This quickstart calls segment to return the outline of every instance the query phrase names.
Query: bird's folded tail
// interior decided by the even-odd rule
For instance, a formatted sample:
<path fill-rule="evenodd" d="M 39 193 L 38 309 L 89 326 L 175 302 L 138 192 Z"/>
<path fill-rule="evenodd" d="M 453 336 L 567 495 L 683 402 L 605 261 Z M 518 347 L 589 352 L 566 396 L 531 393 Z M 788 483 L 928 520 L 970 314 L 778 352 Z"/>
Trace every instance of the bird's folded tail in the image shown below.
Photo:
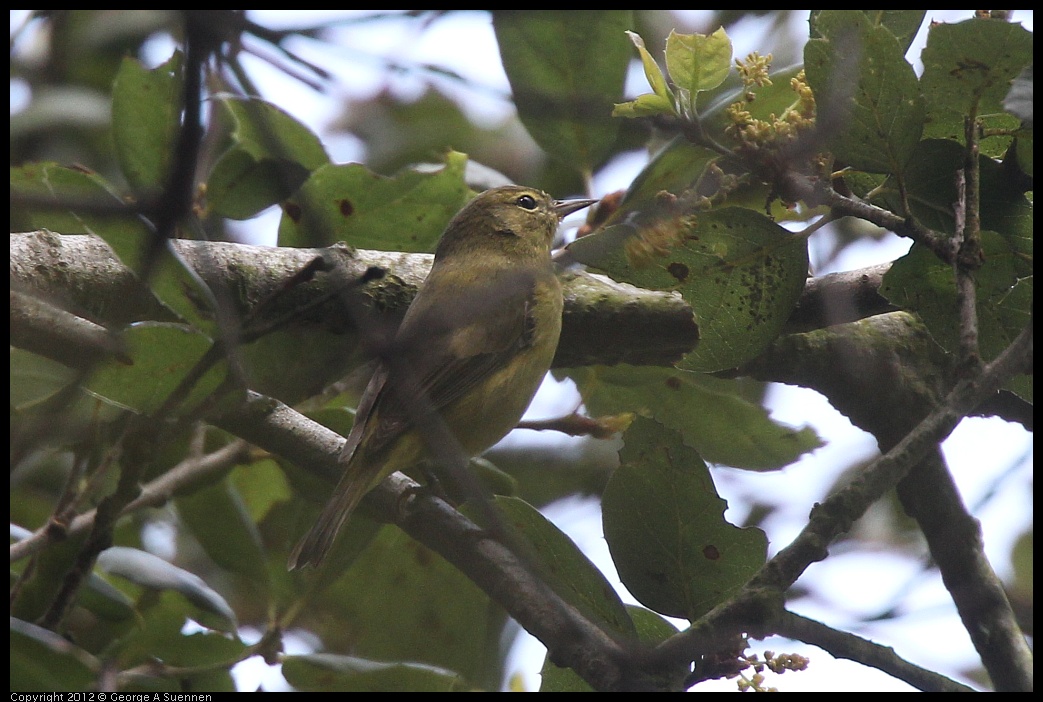
<path fill-rule="evenodd" d="M 346 473 L 336 487 L 333 496 L 327 503 L 313 527 L 298 543 L 288 559 L 288 569 L 292 571 L 302 568 L 319 566 L 327 556 L 341 528 L 361 500 L 369 491 L 372 486 L 370 481 Z"/>

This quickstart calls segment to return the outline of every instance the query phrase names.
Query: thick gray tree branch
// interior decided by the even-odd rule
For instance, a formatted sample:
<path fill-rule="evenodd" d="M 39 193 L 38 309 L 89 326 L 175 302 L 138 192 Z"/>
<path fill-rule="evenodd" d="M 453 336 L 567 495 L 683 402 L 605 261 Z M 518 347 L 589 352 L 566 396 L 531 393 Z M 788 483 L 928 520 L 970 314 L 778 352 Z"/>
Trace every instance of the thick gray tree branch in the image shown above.
<path fill-rule="evenodd" d="M 299 328 L 338 335 L 353 346 L 354 323 L 336 295 L 335 277 L 318 273 L 310 280 L 286 290 L 285 283 L 322 256 L 329 266 L 342 266 L 345 279 L 359 279 L 371 266 L 387 270 L 385 277 L 365 285 L 365 295 L 373 307 L 392 318 L 403 313 L 431 266 L 431 255 L 355 250 L 342 245 L 323 249 L 274 248 L 225 243 L 181 241 L 174 243 L 181 254 L 215 290 L 232 291 L 235 311 L 243 318 L 264 300 L 264 319 L 281 319 L 290 314 Z M 678 295 L 644 290 L 587 273 L 567 273 L 563 334 L 555 366 L 570 367 L 595 363 L 672 364 L 696 345 L 699 333 L 690 308 Z M 18 290 L 41 298 L 97 324 L 110 327 L 142 320 L 172 321 L 172 317 L 118 260 L 101 240 L 90 236 L 32 233 L 11 235 L 11 277 Z M 34 328 L 27 322 L 16 331 L 29 341 Z"/>

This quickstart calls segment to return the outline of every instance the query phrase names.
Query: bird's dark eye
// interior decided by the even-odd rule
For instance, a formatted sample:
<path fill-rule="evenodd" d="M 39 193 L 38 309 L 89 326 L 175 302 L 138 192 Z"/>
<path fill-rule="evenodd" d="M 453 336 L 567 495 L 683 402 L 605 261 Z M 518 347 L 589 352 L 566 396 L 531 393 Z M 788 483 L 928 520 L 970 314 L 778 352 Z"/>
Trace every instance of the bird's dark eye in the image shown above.
<path fill-rule="evenodd" d="M 536 209 L 537 205 L 536 199 L 529 195 L 522 195 L 516 200 L 516 204 L 521 207 L 528 210 L 532 210 Z"/>

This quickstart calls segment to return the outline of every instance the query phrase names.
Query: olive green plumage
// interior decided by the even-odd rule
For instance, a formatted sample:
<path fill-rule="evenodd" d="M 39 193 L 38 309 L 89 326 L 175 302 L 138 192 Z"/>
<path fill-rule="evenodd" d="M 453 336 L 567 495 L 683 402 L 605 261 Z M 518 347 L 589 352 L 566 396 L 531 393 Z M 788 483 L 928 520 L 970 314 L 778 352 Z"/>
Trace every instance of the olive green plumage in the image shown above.
<path fill-rule="evenodd" d="M 361 398 L 354 425 L 341 454 L 342 476 L 315 525 L 296 547 L 288 560 L 290 569 L 321 564 L 340 529 L 361 499 L 389 474 L 409 467 L 426 457 L 424 439 L 413 423 L 423 412 L 435 411 L 469 457 L 480 453 L 506 435 L 519 421 L 548 369 L 556 350 L 561 326 L 562 294 L 550 257 L 551 242 L 562 217 L 594 202 L 590 200 L 557 202 L 538 190 L 513 185 L 489 190 L 475 197 L 449 223 L 438 245 L 432 270 L 407 312 L 395 338 L 394 355 L 381 362 Z"/>

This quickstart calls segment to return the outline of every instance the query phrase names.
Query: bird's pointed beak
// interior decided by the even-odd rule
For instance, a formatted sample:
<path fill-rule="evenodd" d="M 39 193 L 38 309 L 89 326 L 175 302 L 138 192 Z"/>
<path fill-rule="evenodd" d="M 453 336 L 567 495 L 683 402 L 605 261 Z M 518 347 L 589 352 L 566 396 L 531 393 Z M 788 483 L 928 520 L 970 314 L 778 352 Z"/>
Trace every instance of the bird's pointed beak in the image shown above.
<path fill-rule="evenodd" d="M 590 199 L 579 199 L 575 200 L 571 200 L 555 201 L 553 207 L 554 211 L 560 219 L 572 213 L 598 202 L 598 200 Z"/>

